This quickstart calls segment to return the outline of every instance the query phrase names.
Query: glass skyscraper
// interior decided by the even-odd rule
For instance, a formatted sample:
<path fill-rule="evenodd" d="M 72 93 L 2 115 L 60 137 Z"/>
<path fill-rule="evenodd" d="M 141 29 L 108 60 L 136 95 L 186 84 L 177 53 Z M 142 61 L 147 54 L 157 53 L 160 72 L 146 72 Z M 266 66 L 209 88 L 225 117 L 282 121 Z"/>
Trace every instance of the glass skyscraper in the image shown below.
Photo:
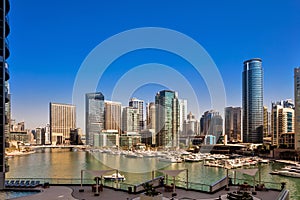
<path fill-rule="evenodd" d="M 156 135 L 157 133 L 156 142 L 157 146 L 168 147 L 176 147 L 179 145 L 178 142 L 179 120 L 179 105 L 178 96 L 177 92 L 172 91 L 168 90 L 164 90 L 157 93 L 155 98 L 156 118 Z"/>
<path fill-rule="evenodd" d="M 85 108 L 86 114 L 85 116 L 86 120 L 86 145 L 91 145 L 91 147 L 94 143 L 94 134 L 99 134 L 104 128 L 104 97 L 102 93 L 101 92 L 98 92 L 94 93 L 87 93 L 86 96 L 86 110 Z"/>
<path fill-rule="evenodd" d="M 243 84 L 242 89 L 242 95 L 243 117 L 243 143 L 263 143 L 263 77 L 262 60 L 258 58 L 254 58 L 244 62 L 244 70 L 242 76 L 242 80 Z"/>
<path fill-rule="evenodd" d="M 299 151 L 300 149 L 300 67 L 298 67 L 294 69 L 294 90 L 295 108 L 295 150 Z"/>
<path fill-rule="evenodd" d="M 6 104 L 9 100 L 8 88 L 7 87 L 7 82 L 10 77 L 8 69 L 8 65 L 5 60 L 10 56 L 10 52 L 7 41 L 7 38 L 10 32 L 10 27 L 8 23 L 8 19 L 7 16 L 10 9 L 10 5 L 9 0 L 0 0 L 0 8 L 1 18 L 0 23 L 1 23 L 0 27 L 1 33 L 0 37 L 1 41 L 0 50 L 0 64 L 1 68 L 0 79 L 0 121 L 0 163 L 0 190 L 4 189 L 5 173 L 8 172 L 9 168 L 6 162 L 5 157 L 6 136 L 5 132 L 5 128 L 7 127 L 9 116 L 7 116 Z"/>

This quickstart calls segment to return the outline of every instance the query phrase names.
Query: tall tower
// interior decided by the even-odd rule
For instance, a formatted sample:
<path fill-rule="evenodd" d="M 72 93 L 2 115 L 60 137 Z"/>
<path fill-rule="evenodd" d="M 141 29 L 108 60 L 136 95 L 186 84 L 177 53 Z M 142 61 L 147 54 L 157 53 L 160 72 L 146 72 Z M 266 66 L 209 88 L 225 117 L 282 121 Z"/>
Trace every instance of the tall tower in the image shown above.
<path fill-rule="evenodd" d="M 178 100 L 179 102 L 179 115 L 180 113 L 179 118 L 179 130 L 182 135 L 184 123 L 187 119 L 187 100 L 185 99 L 180 99 Z"/>
<path fill-rule="evenodd" d="M 144 126 L 144 101 L 142 100 L 140 100 L 136 98 L 131 98 L 129 102 L 129 106 L 133 108 L 138 110 L 139 118 L 139 131 L 143 130 Z"/>
<path fill-rule="evenodd" d="M 107 130 L 117 130 L 120 135 L 121 133 L 121 125 L 122 127 L 121 120 L 121 106 L 122 106 L 120 102 L 109 101 L 105 101 L 105 110 L 104 114 L 105 118 L 105 124 L 104 128 Z"/>
<path fill-rule="evenodd" d="M 262 60 L 258 58 L 254 58 L 244 62 L 244 69 L 242 79 L 243 84 L 242 89 L 242 94 L 243 116 L 243 143 L 263 143 L 263 77 Z"/>
<path fill-rule="evenodd" d="M 272 145 L 276 145 L 278 148 L 280 144 L 280 139 L 283 134 L 292 133 L 294 133 L 294 106 L 292 102 L 288 100 L 286 101 L 281 101 L 274 103 L 272 103 L 271 118 L 271 123 L 272 141 Z"/>
<path fill-rule="evenodd" d="M 295 108 L 295 150 L 300 150 L 300 67 L 294 69 L 294 90 Z"/>
<path fill-rule="evenodd" d="M 122 113 L 122 131 L 123 133 L 130 132 L 138 132 L 140 127 L 140 123 L 139 112 L 137 108 L 129 107 L 124 107 Z"/>
<path fill-rule="evenodd" d="M 156 117 L 155 110 L 155 103 L 153 102 L 151 102 L 147 104 L 147 113 L 146 111 L 147 119 L 147 129 L 155 129 L 156 125 L 155 124 L 155 115 Z"/>
<path fill-rule="evenodd" d="M 50 103 L 50 135 L 52 144 L 69 144 L 70 138 L 70 130 L 76 128 L 76 108 L 74 105 L 66 104 L 54 103 Z"/>
<path fill-rule="evenodd" d="M 10 9 L 10 5 L 9 0 L 1 0 L 0 6 L 1 20 L 0 19 L 1 27 L 0 25 L 1 33 L 0 60 L 1 71 L 0 76 L 0 147 L 0 190 L 4 189 L 5 175 L 5 174 L 8 170 L 8 165 L 6 164 L 5 155 L 5 145 L 6 141 L 5 128 L 7 123 L 8 123 L 6 115 L 5 105 L 9 100 L 8 90 L 6 86 L 6 81 L 8 81 L 9 77 L 8 65 L 5 60 L 9 57 L 10 53 L 6 38 L 8 37 L 10 30 L 9 23 L 8 25 L 7 15 Z"/>
<path fill-rule="evenodd" d="M 241 107 L 226 107 L 225 110 L 225 135 L 227 135 L 228 141 L 232 142 L 236 142 L 241 141 Z"/>
<path fill-rule="evenodd" d="M 86 96 L 86 103 L 85 101 L 86 107 L 85 111 L 86 125 L 86 145 L 91 145 L 91 147 L 94 143 L 94 134 L 100 133 L 104 128 L 104 97 L 102 93 L 101 92 L 98 92 L 94 93 L 87 93 Z"/>
<path fill-rule="evenodd" d="M 264 106 L 264 110 L 263 119 L 264 123 L 263 124 L 263 137 L 269 137 L 270 131 L 270 112 L 268 111 L 268 107 Z"/>
<path fill-rule="evenodd" d="M 178 96 L 177 92 L 172 91 L 168 90 L 164 90 L 157 93 L 155 98 L 156 118 L 156 130 L 157 138 L 156 136 L 157 142 L 155 143 L 159 146 L 166 147 L 178 147 L 179 143 L 178 141 L 179 139 L 178 135 L 179 127 L 179 107 Z"/>

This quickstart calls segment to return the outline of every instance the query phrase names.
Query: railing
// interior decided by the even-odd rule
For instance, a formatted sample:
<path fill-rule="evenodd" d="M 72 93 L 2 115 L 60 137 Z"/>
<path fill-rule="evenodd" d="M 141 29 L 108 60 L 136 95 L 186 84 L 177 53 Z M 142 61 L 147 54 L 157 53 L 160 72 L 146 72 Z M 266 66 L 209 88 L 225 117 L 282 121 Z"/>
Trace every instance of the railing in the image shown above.
<path fill-rule="evenodd" d="M 210 192 L 212 192 L 212 193 L 217 191 L 221 189 L 222 188 L 224 188 L 227 184 L 227 178 L 225 175 L 225 177 L 211 185 L 210 188 Z"/>
<path fill-rule="evenodd" d="M 193 190 L 205 192 L 210 192 L 210 185 L 206 184 L 190 182 L 188 182 L 188 186 L 187 187 L 187 182 L 185 181 L 180 180 L 176 180 L 175 183 L 176 187 L 184 189 L 188 189 Z M 173 183 L 173 179 L 167 179 L 168 183 Z"/>
<path fill-rule="evenodd" d="M 281 191 L 281 192 L 276 200 L 288 200 L 289 198 L 289 191 L 285 189 Z"/>
<path fill-rule="evenodd" d="M 174 181 L 177 188 L 192 190 L 209 193 L 213 193 L 227 185 L 226 177 L 225 177 L 211 185 L 199 183 L 189 182 L 188 186 L 186 181 L 178 180 Z M 28 178 L 24 178 L 7 178 L 6 180 L 30 180 L 40 181 L 41 184 L 48 183 L 52 185 L 81 185 L 81 178 Z M 102 183 L 104 186 L 128 192 L 137 193 L 142 192 L 143 190 L 142 184 L 132 184 L 120 181 L 103 181 Z M 282 183 L 277 183 L 267 182 L 261 181 L 261 183 L 265 184 L 265 187 L 269 189 L 274 189 L 280 191 L 282 186 Z M 246 182 L 253 186 L 253 181 L 246 179 L 232 179 L 233 185 L 242 184 Z M 83 185 L 90 185 L 95 184 L 94 179 L 90 178 L 82 179 Z M 153 184 L 154 182 L 154 187 L 159 185 L 159 179 L 163 176 L 159 176 L 154 179 Z M 173 180 L 171 179 L 169 179 L 164 181 L 172 184 Z M 149 180 L 144 182 L 144 183 L 148 182 L 152 182 L 152 180 Z M 282 198 L 277 200 L 283 200 Z M 258 184 L 258 182 L 255 183 Z"/>
<path fill-rule="evenodd" d="M 268 182 L 262 181 L 258 182 L 260 181 L 255 181 L 255 184 L 264 184 L 266 188 L 271 189 L 277 190 L 281 190 L 282 184 L 283 183 Z M 240 179 L 236 178 L 236 179 L 231 178 L 232 182 L 234 185 L 243 184 L 245 182 L 246 182 L 251 185 L 253 186 L 253 180 L 249 179 Z"/>

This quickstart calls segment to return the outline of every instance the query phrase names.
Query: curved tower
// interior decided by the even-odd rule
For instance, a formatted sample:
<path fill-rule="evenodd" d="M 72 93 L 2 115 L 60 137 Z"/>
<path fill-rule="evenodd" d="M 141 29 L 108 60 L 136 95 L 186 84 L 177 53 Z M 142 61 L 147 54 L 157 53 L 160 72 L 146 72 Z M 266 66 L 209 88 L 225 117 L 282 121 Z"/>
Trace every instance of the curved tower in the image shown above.
<path fill-rule="evenodd" d="M 263 77 L 262 60 L 259 58 L 254 58 L 244 62 L 243 81 L 242 95 L 243 117 L 243 143 L 263 143 Z"/>
<path fill-rule="evenodd" d="M 8 22 L 7 15 L 10 9 L 9 0 L 0 0 L 0 16 L 1 14 L 0 25 L 1 32 L 0 39 L 1 42 L 0 47 L 0 64 L 1 68 L 0 79 L 0 147 L 1 145 L 0 152 L 0 190 L 4 188 L 5 174 L 8 170 L 8 166 L 5 161 L 5 142 L 6 138 L 5 129 L 6 125 L 8 122 L 6 114 L 7 114 L 5 109 L 6 105 L 9 101 L 9 97 L 7 85 L 9 84 L 5 83 L 8 81 L 9 77 L 8 65 L 5 60 L 9 57 L 10 53 L 7 40 L 7 36 L 9 35 L 10 29 Z"/>

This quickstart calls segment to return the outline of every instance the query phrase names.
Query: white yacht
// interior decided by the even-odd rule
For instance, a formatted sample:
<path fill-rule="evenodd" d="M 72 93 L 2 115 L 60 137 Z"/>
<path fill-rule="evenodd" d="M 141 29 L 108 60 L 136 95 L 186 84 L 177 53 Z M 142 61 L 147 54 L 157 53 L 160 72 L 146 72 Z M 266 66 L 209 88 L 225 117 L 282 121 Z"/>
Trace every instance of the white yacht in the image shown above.
<path fill-rule="evenodd" d="M 276 170 L 270 173 L 270 174 L 275 175 L 287 176 L 288 177 L 300 178 L 300 166 L 288 166 L 286 167 L 285 167 L 280 170 Z"/>
<path fill-rule="evenodd" d="M 113 180 L 111 181 L 119 180 L 123 181 L 126 180 L 124 175 L 119 174 L 121 173 L 116 174 L 118 173 L 113 173 L 113 174 L 105 176 L 102 177 L 106 180 Z"/>

